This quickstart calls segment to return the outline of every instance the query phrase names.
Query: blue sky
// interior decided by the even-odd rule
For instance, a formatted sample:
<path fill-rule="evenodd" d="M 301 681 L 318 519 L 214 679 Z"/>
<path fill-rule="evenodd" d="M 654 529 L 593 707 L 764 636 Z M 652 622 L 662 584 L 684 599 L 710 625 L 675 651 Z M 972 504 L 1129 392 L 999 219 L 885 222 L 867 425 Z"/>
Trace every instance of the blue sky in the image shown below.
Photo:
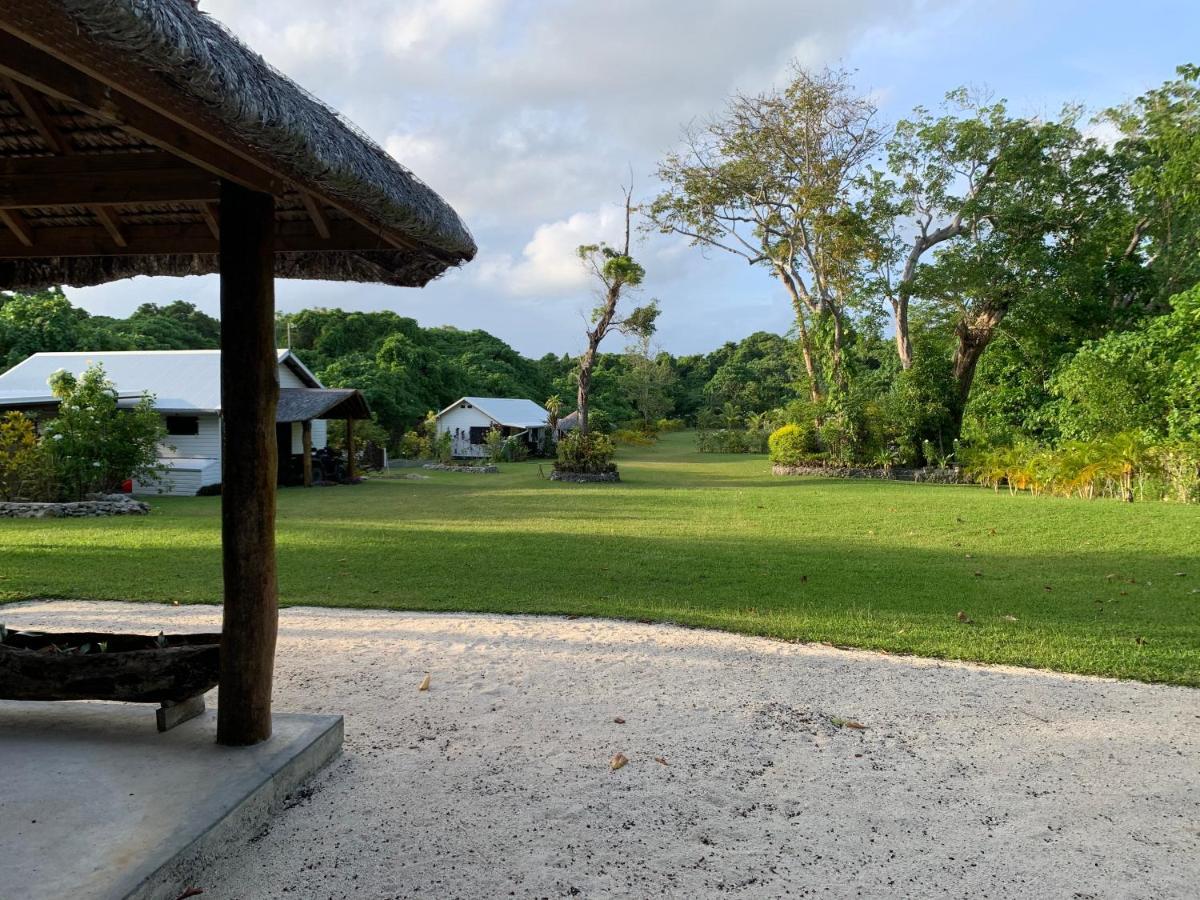
<path fill-rule="evenodd" d="M 202 0 L 201 8 L 224 22 L 275 65 L 345 114 L 460 209 L 481 247 L 477 261 L 421 290 L 324 283 L 278 282 L 278 306 L 286 311 L 314 305 L 393 310 L 427 324 L 487 329 L 528 355 L 579 351 L 590 290 L 572 251 L 577 244 L 617 236 L 619 187 L 632 167 L 638 193 L 652 194 L 654 162 L 674 144 L 683 123 L 717 109 L 732 90 L 760 90 L 779 83 L 791 58 L 809 65 L 841 64 L 856 71 L 857 84 L 877 97 L 885 120 L 896 120 L 918 104 L 935 106 L 947 90 L 962 84 L 986 87 L 1020 113 L 1053 115 L 1068 101 L 1097 109 L 1120 102 L 1171 77 L 1180 62 L 1200 62 L 1200 4 L 1179 2 L 953 2 L 949 0 L 615 0 L 600 4 L 560 0 L 359 0 L 349 5 L 318 0 Z M 651 235 L 636 251 L 649 272 L 642 299 L 659 298 L 663 308 L 656 344 L 675 353 L 702 352 L 760 329 L 785 331 L 790 323 L 787 301 L 765 273 L 732 259 L 709 258 L 675 240 Z M 215 277 L 135 280 L 69 292 L 73 300 L 95 313 L 125 315 L 141 302 L 192 301 L 215 315 L 218 295 Z"/>

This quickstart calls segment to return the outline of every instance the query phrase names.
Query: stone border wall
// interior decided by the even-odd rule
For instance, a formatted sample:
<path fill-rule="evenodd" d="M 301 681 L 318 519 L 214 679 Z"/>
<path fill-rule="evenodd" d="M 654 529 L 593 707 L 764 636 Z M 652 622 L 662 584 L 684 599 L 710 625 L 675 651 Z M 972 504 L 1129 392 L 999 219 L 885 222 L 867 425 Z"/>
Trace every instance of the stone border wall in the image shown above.
<path fill-rule="evenodd" d="M 20 502 L 0 502 L 0 518 L 37 518 L 100 517 L 127 515 L 147 515 L 150 511 L 149 505 L 124 494 L 96 495 L 82 501 L 54 503 Z"/>
<path fill-rule="evenodd" d="M 575 483 L 611 483 L 620 481 L 619 473 L 615 471 L 604 473 L 586 473 L 564 472 L 552 469 L 548 480 Z"/>
<path fill-rule="evenodd" d="M 499 473 L 499 468 L 494 465 L 470 466 L 447 465 L 441 464 L 429 463 L 422 466 L 423 469 L 441 471 L 480 474 L 495 474 Z"/>
<path fill-rule="evenodd" d="M 906 481 L 939 484 L 973 484 L 958 468 L 925 467 L 921 468 L 894 468 L 887 470 L 880 468 L 863 468 L 857 467 L 843 468 L 812 466 L 788 466 L 774 465 L 771 474 L 783 476 L 813 476 L 831 478 L 849 478 Z"/>

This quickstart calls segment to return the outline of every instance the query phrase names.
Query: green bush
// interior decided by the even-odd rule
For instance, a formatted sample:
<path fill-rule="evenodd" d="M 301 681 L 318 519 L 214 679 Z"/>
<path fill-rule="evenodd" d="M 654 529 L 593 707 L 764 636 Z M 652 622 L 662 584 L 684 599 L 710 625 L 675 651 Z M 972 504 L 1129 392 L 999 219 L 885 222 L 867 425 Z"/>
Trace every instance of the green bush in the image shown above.
<path fill-rule="evenodd" d="M 602 474 L 616 471 L 616 466 L 612 461 L 615 451 L 614 443 L 607 435 L 592 432 L 585 436 L 577 431 L 572 431 L 563 436 L 558 443 L 557 459 L 553 467 L 558 471 L 581 474 Z"/>
<path fill-rule="evenodd" d="M 43 430 L 48 459 L 61 497 L 78 499 L 91 492 L 112 492 L 128 480 L 154 481 L 161 479 L 169 469 L 158 460 L 158 447 L 166 432 L 161 416 L 155 409 L 151 395 L 145 393 L 132 409 L 118 409 L 118 393 L 99 365 L 88 368 L 78 379 L 70 373 L 61 370 L 51 377 L 50 386 L 59 403 L 57 416 L 46 424 Z"/>
<path fill-rule="evenodd" d="M 405 459 L 430 459 L 435 457 L 429 438 L 410 429 L 402 435 L 397 446 L 398 457 Z"/>
<path fill-rule="evenodd" d="M 632 446 L 650 446 L 654 445 L 656 439 L 654 435 L 639 429 L 624 428 L 615 430 L 611 436 L 614 443 Z"/>
<path fill-rule="evenodd" d="M 34 499 L 42 494 L 38 489 L 41 455 L 33 422 L 21 412 L 12 411 L 0 418 L 0 500 Z"/>
<path fill-rule="evenodd" d="M 789 423 L 773 431 L 767 440 L 771 462 L 776 465 L 786 466 L 824 465 L 826 461 L 820 450 L 815 428 L 809 423 L 805 424 Z"/>
<path fill-rule="evenodd" d="M 656 427 L 659 432 L 668 433 L 680 431 L 686 429 L 686 424 L 684 420 L 679 418 L 661 418 L 656 423 Z"/>

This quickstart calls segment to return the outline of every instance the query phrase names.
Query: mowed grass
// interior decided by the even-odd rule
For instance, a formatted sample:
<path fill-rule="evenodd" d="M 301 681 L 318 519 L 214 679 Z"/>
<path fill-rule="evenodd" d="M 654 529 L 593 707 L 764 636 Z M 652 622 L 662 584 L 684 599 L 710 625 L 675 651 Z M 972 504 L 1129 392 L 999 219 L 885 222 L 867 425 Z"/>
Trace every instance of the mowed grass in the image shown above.
<path fill-rule="evenodd" d="M 1200 686 L 1200 511 L 1193 507 L 1011 496 L 979 488 L 772 477 L 765 457 L 697 455 L 692 434 L 669 435 L 654 448 L 621 451 L 621 485 L 561 485 L 541 479 L 537 462 L 503 466 L 501 475 L 434 473 L 427 479 L 377 479 L 358 486 L 280 492 L 278 542 L 282 604 L 606 616 L 674 622 L 771 637 Z M 148 517 L 99 520 L 0 521 L 0 600 L 51 597 L 218 603 L 221 593 L 219 498 L 162 498 Z"/>

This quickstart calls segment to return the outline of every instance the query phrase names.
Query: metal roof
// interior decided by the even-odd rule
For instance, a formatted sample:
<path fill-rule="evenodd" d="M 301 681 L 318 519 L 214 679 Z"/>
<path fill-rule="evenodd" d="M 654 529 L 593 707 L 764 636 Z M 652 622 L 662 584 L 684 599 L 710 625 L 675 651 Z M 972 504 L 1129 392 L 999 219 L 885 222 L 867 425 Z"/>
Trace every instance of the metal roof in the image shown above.
<path fill-rule="evenodd" d="M 501 425 L 526 428 L 541 427 L 546 425 L 549 414 L 543 407 L 528 399 L 514 398 L 463 397 L 440 412 L 438 418 L 465 403 L 477 409 Z"/>
<path fill-rule="evenodd" d="M 79 377 L 90 365 L 100 364 L 122 397 L 147 391 L 155 396 L 155 405 L 159 410 L 177 412 L 220 412 L 220 350 L 188 350 L 183 351 L 136 351 L 37 353 L 0 375 L 0 405 L 7 399 L 28 401 L 30 397 L 48 395 L 48 381 L 57 370 L 64 369 Z M 280 364 L 287 364 L 303 381 L 310 382 L 315 389 L 323 387 L 311 372 L 286 348 L 277 351 Z"/>

